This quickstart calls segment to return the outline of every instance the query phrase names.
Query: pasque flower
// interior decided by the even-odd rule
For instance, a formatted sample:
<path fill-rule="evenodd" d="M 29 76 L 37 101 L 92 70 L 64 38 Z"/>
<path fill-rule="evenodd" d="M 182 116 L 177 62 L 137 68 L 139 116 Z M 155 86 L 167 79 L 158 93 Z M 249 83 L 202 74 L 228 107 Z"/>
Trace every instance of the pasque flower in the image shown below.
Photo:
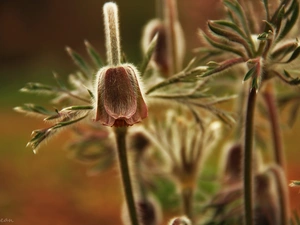
<path fill-rule="evenodd" d="M 108 66 L 101 68 L 97 74 L 95 84 L 95 105 L 96 115 L 95 120 L 100 122 L 106 126 L 114 126 L 118 127 L 123 126 L 130 126 L 141 121 L 143 119 L 147 117 L 147 108 L 141 91 L 138 71 L 132 64 L 121 64 L 120 59 L 120 45 L 118 17 L 118 11 L 117 6 L 113 3 L 106 3 L 104 6 L 104 20 L 106 39 L 107 58 Z"/>
<path fill-rule="evenodd" d="M 141 121 L 142 119 L 146 118 L 148 113 L 146 105 L 141 92 L 139 82 L 137 77 L 138 73 L 134 66 L 129 64 L 125 64 L 115 67 L 107 66 L 101 69 L 100 70 L 97 75 L 96 115 L 96 121 L 100 121 L 103 125 L 110 126 L 130 126 Z"/>
<path fill-rule="evenodd" d="M 142 43 L 142 48 L 145 54 L 146 53 L 153 38 L 157 35 L 157 44 L 156 44 L 152 59 L 152 66 L 160 71 L 161 75 L 166 78 L 181 71 L 183 63 L 185 52 L 185 45 L 184 34 L 180 23 L 178 18 L 177 5 L 176 0 L 167 0 L 165 1 L 161 1 L 161 7 L 164 9 L 161 16 L 163 18 L 158 18 L 150 20 L 145 27 L 143 32 Z"/>

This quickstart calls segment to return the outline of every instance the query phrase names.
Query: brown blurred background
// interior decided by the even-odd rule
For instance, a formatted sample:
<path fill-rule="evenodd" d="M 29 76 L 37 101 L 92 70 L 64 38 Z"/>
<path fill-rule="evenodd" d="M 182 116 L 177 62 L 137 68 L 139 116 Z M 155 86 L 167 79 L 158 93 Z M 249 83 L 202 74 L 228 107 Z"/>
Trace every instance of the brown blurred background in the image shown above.
<path fill-rule="evenodd" d="M 98 224 L 115 225 L 121 224 L 119 214 L 122 201 L 119 186 L 119 176 L 116 168 L 94 177 L 87 177 L 86 172 L 86 167 L 67 158 L 63 148 L 65 141 L 71 136 L 67 132 L 41 149 L 39 155 L 34 155 L 30 149 L 25 146 L 30 137 L 30 131 L 45 126 L 41 121 L 26 117 L 12 111 L 12 107 L 29 102 L 39 102 L 41 98 L 17 92 L 26 83 L 32 81 L 53 83 L 52 76 L 53 69 L 64 78 L 75 69 L 73 63 L 65 52 L 65 46 L 69 46 L 86 57 L 83 41 L 88 39 L 105 58 L 103 33 L 102 6 L 105 1 L 101 0 L 64 0 L 0 0 L 0 77 L 1 131 L 0 142 L 0 219 L 12 219 L 16 225 L 54 224 L 59 225 L 94 225 Z M 123 49 L 129 61 L 135 63 L 140 62 L 141 54 L 139 46 L 143 25 L 155 15 L 155 1 L 127 0 L 119 0 L 120 16 L 122 43 Z M 185 31 L 188 51 L 198 46 L 196 31 L 198 27 L 204 27 L 206 19 L 214 19 L 221 15 L 220 1 L 178 0 L 180 12 L 179 16 Z M 293 130 L 285 133 L 286 146 L 289 163 L 289 179 L 300 179 L 298 160 L 299 154 L 296 140 L 300 129 L 299 119 Z M 297 189 L 291 189 L 292 203 L 293 208 L 299 207 L 300 201 L 300 196 Z"/>

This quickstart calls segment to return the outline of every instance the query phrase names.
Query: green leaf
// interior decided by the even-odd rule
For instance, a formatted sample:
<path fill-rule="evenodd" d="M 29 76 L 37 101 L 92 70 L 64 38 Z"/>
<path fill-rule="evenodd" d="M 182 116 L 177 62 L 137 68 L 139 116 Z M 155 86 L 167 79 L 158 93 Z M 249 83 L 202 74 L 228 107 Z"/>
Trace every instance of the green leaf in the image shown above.
<path fill-rule="evenodd" d="M 241 44 L 247 49 L 249 49 L 249 47 L 246 40 L 245 41 L 244 37 L 239 34 L 238 35 L 234 33 L 227 30 L 223 29 L 216 25 L 213 21 L 209 21 L 208 24 L 209 29 L 214 33 L 227 39 L 230 41 L 236 42 Z"/>
<path fill-rule="evenodd" d="M 270 33 L 268 32 L 264 32 L 260 34 L 259 34 L 257 38 L 257 39 L 261 41 L 265 41 L 269 39 Z"/>
<path fill-rule="evenodd" d="M 211 111 L 212 113 L 224 123 L 230 126 L 233 126 L 235 123 L 235 119 L 228 113 L 224 111 L 220 110 L 217 110 L 215 109 Z"/>
<path fill-rule="evenodd" d="M 27 146 L 31 146 L 33 149 L 34 153 L 36 153 L 36 149 L 39 147 L 42 142 L 51 136 L 55 133 L 56 133 L 58 129 L 75 123 L 83 119 L 87 116 L 87 114 L 79 118 L 72 120 L 61 122 L 58 123 L 53 126 L 50 127 L 45 129 L 35 130 L 32 132 L 33 138 L 28 142 Z"/>
<path fill-rule="evenodd" d="M 243 79 L 243 81 L 245 81 L 252 77 L 256 69 L 256 66 L 253 66 L 246 74 Z"/>
<path fill-rule="evenodd" d="M 219 42 L 217 42 L 208 37 L 204 32 L 201 32 L 201 34 L 209 44 L 216 48 L 220 49 L 224 51 L 230 52 L 234 54 L 238 55 L 242 57 L 244 57 L 244 53 L 238 50 L 234 47 L 232 47 L 229 45 L 223 44 Z"/>
<path fill-rule="evenodd" d="M 83 116 L 73 120 L 69 120 L 60 122 L 53 126 L 53 129 L 57 129 L 62 127 L 70 125 L 80 121 L 80 120 L 84 119 L 87 115 L 87 114 Z"/>
<path fill-rule="evenodd" d="M 258 78 L 256 77 L 255 76 L 252 80 L 252 82 L 251 89 L 255 88 L 257 91 L 259 87 L 258 81 Z"/>
<path fill-rule="evenodd" d="M 88 53 L 90 57 L 94 63 L 97 68 L 98 69 L 104 66 L 104 65 L 99 54 L 91 44 L 86 40 L 85 39 L 84 43 L 86 47 Z"/>
<path fill-rule="evenodd" d="M 241 24 L 243 28 L 243 29 L 248 37 L 252 36 L 251 35 L 250 29 L 249 29 L 245 14 L 241 6 L 238 2 L 239 1 L 233 0 L 225 0 L 224 3 L 226 7 L 227 7 L 235 13 L 232 13 L 238 17 Z"/>
<path fill-rule="evenodd" d="M 24 104 L 23 106 L 15 107 L 14 110 L 18 112 L 23 112 L 27 113 L 26 112 L 39 114 L 45 116 L 53 115 L 55 113 L 53 112 L 48 110 L 41 106 L 40 106 L 33 104 Z"/>
<path fill-rule="evenodd" d="M 226 27 L 231 29 L 237 33 L 241 36 L 245 38 L 246 38 L 244 32 L 235 24 L 229 21 L 223 20 L 216 20 L 214 21 L 213 22 L 213 23 Z"/>
<path fill-rule="evenodd" d="M 296 5 L 298 1 L 299 0 L 292 0 L 292 1 L 292 3 L 289 3 L 291 0 L 283 0 L 286 2 L 282 2 L 283 4 L 287 6 L 289 5 L 289 8 L 286 10 L 285 14 L 285 18 L 286 17 L 291 14 L 292 14 L 293 11 L 295 6 L 296 6 Z"/>
<path fill-rule="evenodd" d="M 292 180 L 290 184 L 289 185 L 289 186 L 294 187 L 295 186 L 299 186 L 300 188 L 300 181 L 296 180 Z"/>
<path fill-rule="evenodd" d="M 283 73 L 285 77 L 289 78 L 293 78 L 292 77 L 288 71 L 286 70 L 284 70 L 284 73 Z"/>
<path fill-rule="evenodd" d="M 274 32 L 276 29 L 276 28 L 271 22 L 264 20 L 262 21 L 265 22 L 267 26 L 266 25 L 265 32 L 269 32 L 269 29 L 273 34 Z"/>
<path fill-rule="evenodd" d="M 93 106 L 87 105 L 88 106 L 84 106 L 78 105 L 80 106 L 72 106 L 64 108 L 61 110 L 60 111 L 56 110 L 56 114 L 50 116 L 44 119 L 46 121 L 52 120 L 55 119 L 61 119 L 63 123 L 64 122 L 65 122 L 67 118 L 67 122 L 68 121 L 75 115 L 76 111 L 88 111 L 93 109 Z M 67 111 L 71 111 L 71 113 L 69 112 Z"/>
<path fill-rule="evenodd" d="M 206 67 L 207 65 L 209 69 L 213 69 L 219 67 L 220 65 L 220 64 L 214 61 L 210 61 L 206 63 Z"/>
<path fill-rule="evenodd" d="M 300 83 L 300 78 L 296 77 L 298 78 L 295 78 L 288 82 L 292 85 L 299 85 Z"/>
<path fill-rule="evenodd" d="M 271 58 L 276 59 L 274 60 L 279 60 L 284 57 L 288 54 L 294 51 L 298 47 L 298 43 L 294 41 L 292 42 L 290 42 L 285 44 L 278 48 L 273 52 L 271 54 Z"/>
<path fill-rule="evenodd" d="M 61 115 L 57 109 L 56 110 L 56 114 L 49 116 L 44 119 L 44 121 L 48 121 L 56 119 L 58 119 L 62 116 Z"/>
<path fill-rule="evenodd" d="M 61 111 L 74 110 L 89 110 L 93 109 L 93 106 L 88 105 L 86 106 L 78 105 L 80 106 L 73 106 L 67 107 L 62 109 Z"/>
<path fill-rule="evenodd" d="M 230 101 L 237 98 L 237 95 L 233 95 L 231 96 L 227 96 L 218 98 L 215 100 L 207 104 L 209 105 L 213 105 L 222 103 Z"/>
<path fill-rule="evenodd" d="M 60 78 L 59 80 L 59 75 L 55 72 L 53 70 L 53 75 L 56 82 L 61 89 L 67 89 L 63 82 L 61 82 Z"/>
<path fill-rule="evenodd" d="M 30 82 L 31 83 L 27 83 L 22 89 L 19 90 L 22 92 L 38 92 L 49 93 L 53 93 L 57 92 L 57 88 L 52 86 L 46 85 L 40 83 L 36 83 Z"/>
<path fill-rule="evenodd" d="M 274 13 L 270 21 L 271 24 L 274 24 L 275 28 L 276 26 L 277 31 L 280 29 L 283 16 L 284 16 L 285 6 L 284 4 L 281 4 Z"/>
<path fill-rule="evenodd" d="M 50 135 L 51 131 L 50 129 L 43 129 L 39 130 L 35 130 L 32 132 L 33 138 L 28 142 L 26 146 L 31 146 L 33 149 L 34 153 L 36 153 L 36 150 L 42 142 L 44 140 Z"/>
<path fill-rule="evenodd" d="M 292 12 L 291 18 L 287 20 L 284 27 L 280 33 L 278 39 L 276 40 L 277 42 L 286 36 L 290 31 L 296 23 L 297 20 L 299 15 L 299 3 L 296 1 L 295 0 L 291 6 Z"/>
<path fill-rule="evenodd" d="M 94 99 L 95 101 L 95 97 L 92 91 L 88 89 L 87 90 L 93 101 Z"/>
<path fill-rule="evenodd" d="M 204 77 L 205 77 L 213 75 L 221 72 L 231 67 L 240 63 L 243 63 L 244 61 L 244 59 L 242 58 L 234 58 L 232 59 L 226 60 L 221 63 L 220 66 L 217 67 L 213 69 L 211 69 L 204 73 L 199 76 Z"/>
<path fill-rule="evenodd" d="M 290 58 L 284 63 L 289 63 L 296 59 L 299 55 L 300 53 L 300 46 L 298 46 L 294 51 Z"/>
<path fill-rule="evenodd" d="M 285 10 L 285 5 L 282 5 L 279 9 L 278 14 L 276 20 L 275 26 L 276 28 L 277 34 L 279 34 L 282 24 L 283 18 L 284 18 Z"/>
<path fill-rule="evenodd" d="M 142 76 L 143 78 L 143 74 L 144 75 L 148 65 L 155 50 L 157 43 L 158 38 L 158 34 L 156 34 L 150 43 L 146 53 L 144 57 L 143 61 L 140 67 L 141 78 Z"/>
<path fill-rule="evenodd" d="M 66 47 L 66 50 L 71 58 L 72 58 L 74 62 L 79 68 L 83 72 L 88 76 L 92 73 L 91 72 L 90 68 L 80 55 L 74 51 L 69 47 Z"/>

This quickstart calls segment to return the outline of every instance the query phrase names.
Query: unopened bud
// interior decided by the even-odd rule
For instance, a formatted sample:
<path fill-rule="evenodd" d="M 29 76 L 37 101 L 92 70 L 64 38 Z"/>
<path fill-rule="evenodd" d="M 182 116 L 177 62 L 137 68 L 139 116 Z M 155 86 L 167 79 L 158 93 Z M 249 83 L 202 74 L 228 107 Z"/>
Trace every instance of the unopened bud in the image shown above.
<path fill-rule="evenodd" d="M 158 69 L 162 74 L 166 76 L 169 74 L 170 68 L 168 56 L 167 37 L 167 33 L 166 28 L 163 22 L 157 19 L 153 19 L 145 26 L 142 41 L 142 48 L 145 54 L 147 51 L 150 43 L 153 38 L 157 35 L 157 41 L 154 52 L 153 51 L 152 61 L 152 65 L 158 68 Z"/>
<path fill-rule="evenodd" d="M 162 212 L 161 207 L 156 199 L 151 196 L 148 196 L 144 199 L 140 199 L 136 201 L 136 207 L 138 214 L 140 224 L 147 225 L 156 225 L 161 224 L 162 218 Z M 131 225 L 129 218 L 127 207 L 127 206 L 124 201 L 122 208 L 121 216 L 123 224 L 127 225 Z"/>
<path fill-rule="evenodd" d="M 225 153 L 224 158 L 224 165 L 222 169 L 224 183 L 230 184 L 241 181 L 241 176 L 242 166 L 241 162 L 242 158 L 242 146 L 239 144 L 233 144 L 235 145 L 231 145 L 228 149 L 225 149 Z"/>
<path fill-rule="evenodd" d="M 169 223 L 169 225 L 189 225 L 193 224 L 191 222 L 187 217 L 183 216 L 181 217 L 173 218 Z"/>
<path fill-rule="evenodd" d="M 273 177 L 266 173 L 263 173 L 256 175 L 255 179 L 256 183 L 256 203 L 257 201 L 256 218 L 257 224 L 261 224 L 278 225 L 283 224 L 279 221 L 281 221 L 280 214 L 279 199 L 277 191 L 277 186 L 276 182 Z"/>
<path fill-rule="evenodd" d="M 184 34 L 178 19 L 177 10 L 177 5 L 175 0 L 167 0 L 163 2 L 164 12 L 164 16 L 163 20 L 155 19 L 151 20 L 145 27 L 142 40 L 142 47 L 145 54 L 148 49 L 150 43 L 156 34 L 157 36 L 158 34 L 156 46 L 153 54 L 152 61 L 152 65 L 156 66 L 161 73 L 164 77 L 168 77 L 173 75 L 180 71 L 181 71 L 185 54 L 185 43 Z"/>
<path fill-rule="evenodd" d="M 135 151 L 140 152 L 144 152 L 145 149 L 150 145 L 150 141 L 149 140 L 143 132 L 139 131 L 132 134 L 131 139 L 131 146 Z"/>
<path fill-rule="evenodd" d="M 151 198 L 141 201 L 138 202 L 137 207 L 140 214 L 141 221 L 143 225 L 156 225 L 160 224 L 161 220 L 161 210 L 160 206 L 157 201 L 153 198 Z"/>

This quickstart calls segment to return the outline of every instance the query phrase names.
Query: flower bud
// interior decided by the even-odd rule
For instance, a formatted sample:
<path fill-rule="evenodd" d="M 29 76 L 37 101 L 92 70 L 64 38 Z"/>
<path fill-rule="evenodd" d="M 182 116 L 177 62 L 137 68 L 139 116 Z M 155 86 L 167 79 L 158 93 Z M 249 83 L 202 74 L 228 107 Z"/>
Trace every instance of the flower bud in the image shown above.
<path fill-rule="evenodd" d="M 147 225 L 156 225 L 161 224 L 162 218 L 162 210 L 160 205 L 158 201 L 151 195 L 149 195 L 144 198 L 138 199 L 136 202 L 136 207 L 139 217 L 140 224 Z M 128 213 L 127 206 L 124 201 L 121 213 L 121 218 L 124 225 L 129 225 L 131 224 Z"/>
<path fill-rule="evenodd" d="M 169 223 L 169 225 L 191 225 L 191 222 L 187 217 L 183 216 L 181 217 L 173 218 Z"/>
<path fill-rule="evenodd" d="M 140 131 L 133 133 L 131 136 L 131 145 L 132 149 L 139 153 L 143 153 L 147 148 L 150 144 L 150 141 L 142 131 Z"/>
<path fill-rule="evenodd" d="M 177 5 L 175 0 L 168 0 L 163 2 L 164 14 L 163 19 L 154 19 L 148 22 L 144 29 L 142 40 L 142 48 L 145 54 L 146 53 L 153 38 L 157 35 L 157 41 L 156 46 L 153 53 L 152 62 L 152 66 L 156 67 L 160 72 L 162 76 L 166 78 L 171 76 L 181 71 L 185 54 L 185 43 L 184 34 L 180 23 L 178 19 L 177 10 Z"/>
<path fill-rule="evenodd" d="M 143 225 L 156 225 L 161 223 L 162 217 L 161 212 L 161 208 L 158 202 L 153 198 L 149 198 L 148 200 L 142 200 L 138 202 L 137 207 L 139 211 L 141 219 Z"/>
<path fill-rule="evenodd" d="M 233 184 L 241 181 L 242 167 L 242 162 L 241 164 L 242 158 L 242 146 L 238 143 L 233 145 L 231 145 L 225 152 L 224 159 L 223 172 L 223 182 L 226 184 Z"/>
<path fill-rule="evenodd" d="M 119 66 L 106 66 L 98 71 L 95 84 L 95 104 L 96 116 L 95 121 L 99 121 L 106 126 L 114 126 L 118 127 L 123 126 L 130 126 L 141 121 L 142 119 L 147 118 L 148 110 L 142 95 L 140 85 L 138 78 L 138 72 L 134 66 L 130 64 L 123 64 Z"/>
<path fill-rule="evenodd" d="M 152 65 L 157 67 L 164 76 L 168 76 L 169 72 L 170 72 L 170 68 L 168 56 L 167 37 L 167 33 L 166 28 L 163 22 L 157 19 L 152 19 L 145 27 L 144 32 L 142 40 L 142 46 L 144 53 L 146 53 L 148 49 L 150 43 L 156 34 L 158 35 L 157 39 L 157 43 L 154 52 L 153 51 Z"/>
<path fill-rule="evenodd" d="M 256 212 L 256 221 L 258 225 L 262 224 L 267 225 L 277 225 L 282 224 L 280 221 L 280 216 L 279 197 L 277 193 L 276 182 L 269 173 L 262 173 L 257 175 L 256 175 L 255 179 L 256 183 L 256 201 L 257 205 Z"/>

